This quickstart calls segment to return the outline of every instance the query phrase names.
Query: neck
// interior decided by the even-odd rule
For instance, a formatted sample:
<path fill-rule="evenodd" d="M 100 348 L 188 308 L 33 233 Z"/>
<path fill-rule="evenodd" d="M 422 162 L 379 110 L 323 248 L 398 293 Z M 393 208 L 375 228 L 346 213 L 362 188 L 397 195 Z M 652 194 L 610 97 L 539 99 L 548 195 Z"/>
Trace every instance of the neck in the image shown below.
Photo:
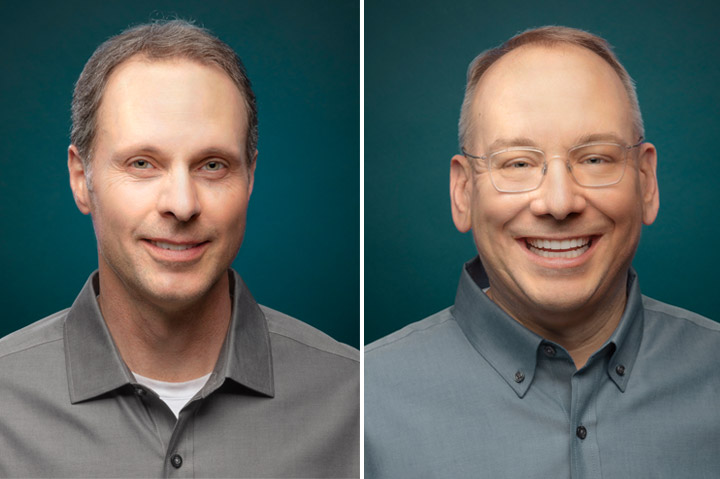
<path fill-rule="evenodd" d="M 211 372 L 216 363 L 227 333 L 231 318 L 231 304 L 228 275 L 224 274 L 208 293 L 194 303 L 171 309 L 142 299 L 128 291 L 122 283 L 112 272 L 100 269 L 100 293 L 98 301 L 104 320 L 123 359 L 132 371 L 149 378 L 171 382 L 180 382 L 198 378 Z"/>
<path fill-rule="evenodd" d="M 506 312 L 517 321 L 530 330 L 547 340 L 555 342 L 567 350 L 574 362 L 577 369 L 581 369 L 587 361 L 611 336 L 616 329 L 624 312 L 627 301 L 627 293 L 626 282 L 622 280 L 622 285 L 615 288 L 610 296 L 600 304 L 589 304 L 576 310 L 563 312 L 551 311 L 541 311 L 529 308 L 524 311 L 517 307 L 517 302 L 507 301 L 492 288 L 488 292 L 488 296 Z"/>

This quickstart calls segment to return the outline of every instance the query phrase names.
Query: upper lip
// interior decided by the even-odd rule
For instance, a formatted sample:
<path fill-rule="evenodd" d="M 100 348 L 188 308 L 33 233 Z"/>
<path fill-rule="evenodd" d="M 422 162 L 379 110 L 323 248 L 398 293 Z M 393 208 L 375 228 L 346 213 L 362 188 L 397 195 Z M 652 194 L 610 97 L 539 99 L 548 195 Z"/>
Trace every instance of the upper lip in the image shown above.
<path fill-rule="evenodd" d="M 565 235 L 561 236 L 557 235 L 533 235 L 517 236 L 516 239 L 520 239 L 525 240 L 529 239 L 534 240 L 532 239 L 555 241 L 559 241 L 577 239 L 590 238 L 594 238 L 600 235 L 594 234 L 589 233 L 587 234 Z"/>
<path fill-rule="evenodd" d="M 176 245 L 195 245 L 203 243 L 208 240 L 183 239 L 179 239 L 175 238 L 172 239 L 168 238 L 144 238 L 145 240 L 158 243 L 164 243 Z"/>

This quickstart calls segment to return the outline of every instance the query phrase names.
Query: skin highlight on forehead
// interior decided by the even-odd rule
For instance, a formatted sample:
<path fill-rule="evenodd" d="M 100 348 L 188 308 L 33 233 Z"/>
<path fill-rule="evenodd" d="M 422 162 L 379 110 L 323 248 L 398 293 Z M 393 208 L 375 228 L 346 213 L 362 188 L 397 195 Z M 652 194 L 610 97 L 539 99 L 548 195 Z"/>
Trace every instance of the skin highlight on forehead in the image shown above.
<path fill-rule="evenodd" d="M 218 121 L 225 119 L 241 126 L 240 130 L 234 133 L 234 144 L 217 145 L 242 152 L 247 120 L 241 95 L 234 84 L 221 69 L 181 58 L 158 61 L 152 61 L 135 56 L 119 65 L 109 79 L 98 113 L 98 141 L 104 135 L 115 134 L 115 139 L 121 144 L 127 144 L 130 139 L 151 144 L 173 143 L 178 138 L 184 138 L 189 142 L 191 138 L 202 139 L 205 144 L 212 145 L 217 139 L 212 136 L 212 125 L 202 125 L 196 118 L 223 116 Z M 184 131 L 165 131 L 157 122 L 158 116 L 180 128 Z M 239 108 L 227 108 L 228 102 L 235 102 Z M 183 85 L 176 83 L 175 78 L 182 78 Z M 227 144 L 226 134 L 221 140 Z M 203 134 L 203 129 L 207 129 L 207 134 Z M 178 122 L 180 116 L 184 121 Z"/>
<path fill-rule="evenodd" d="M 629 99 L 620 79 L 611 67 L 601 58 L 589 50 L 571 45 L 558 45 L 550 47 L 535 45 L 526 45 L 510 52 L 491 66 L 481 79 L 473 101 L 474 131 L 471 149 L 488 148 L 500 139 L 523 137 L 528 139 L 554 137 L 565 137 L 564 132 L 583 130 L 585 135 L 603 133 L 632 141 L 632 117 Z M 570 107 L 577 109 L 578 102 L 584 103 L 588 113 L 583 120 L 587 128 L 569 121 L 574 116 L 566 113 Z M 599 104 L 591 100 L 595 91 L 609 87 L 613 93 L 609 102 Z M 555 131 L 556 125 L 562 125 L 563 132 Z M 616 125 L 622 125 L 622 131 L 617 131 Z M 537 146 L 534 141 L 526 146 Z M 510 126 L 510 130 L 498 126 Z M 503 122 L 495 121 L 502 116 Z M 574 145 L 562 144 L 566 148 Z"/>

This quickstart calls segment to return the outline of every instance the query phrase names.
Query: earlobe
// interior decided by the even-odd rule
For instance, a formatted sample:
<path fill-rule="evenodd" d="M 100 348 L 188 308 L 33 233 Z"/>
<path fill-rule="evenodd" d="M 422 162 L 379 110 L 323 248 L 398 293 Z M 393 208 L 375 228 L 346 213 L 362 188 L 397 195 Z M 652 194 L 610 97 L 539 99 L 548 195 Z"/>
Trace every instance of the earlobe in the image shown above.
<path fill-rule="evenodd" d="M 470 230 L 472 225 L 471 216 L 472 180 L 472 169 L 466 157 L 462 155 L 456 155 L 451 158 L 450 179 L 450 190 L 452 214 L 453 220 L 456 227 L 460 232 L 466 232 Z"/>
<path fill-rule="evenodd" d="M 638 162 L 638 166 L 640 186 L 642 196 L 643 218 L 643 223 L 648 226 L 655 221 L 659 208 L 659 190 L 657 180 L 657 152 L 654 146 L 650 143 L 643 143 Z"/>
<path fill-rule="evenodd" d="M 90 206 L 91 204 L 86 173 L 83 163 L 75 145 L 71 145 L 68 149 L 68 169 L 71 189 L 78 209 L 84 214 L 90 214 L 91 210 Z"/>

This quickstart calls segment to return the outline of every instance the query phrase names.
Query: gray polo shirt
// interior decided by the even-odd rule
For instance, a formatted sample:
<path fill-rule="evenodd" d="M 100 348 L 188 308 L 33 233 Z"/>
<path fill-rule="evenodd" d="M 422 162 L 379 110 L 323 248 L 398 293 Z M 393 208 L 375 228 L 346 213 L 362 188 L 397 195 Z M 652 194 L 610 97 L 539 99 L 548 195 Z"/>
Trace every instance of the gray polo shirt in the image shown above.
<path fill-rule="evenodd" d="M 228 334 L 209 381 L 181 412 L 178 419 L 156 393 L 139 386 L 118 353 L 97 305 L 98 273 L 92 275 L 71 308 L 44 319 L 0 340 L 0 477 L 359 477 L 359 352 L 336 341 L 304 323 L 257 304 L 238 274 L 230 272 L 234 312 Z"/>
<path fill-rule="evenodd" d="M 367 346 L 365 356 L 365 478 L 429 478 L 720 478 L 720 324 L 681 309 L 642 296 L 634 271 L 629 274 L 627 307 L 614 334 L 578 371 L 566 350 L 524 328 L 493 303 L 481 290 L 489 284 L 477 258 L 463 269 L 454 306 Z"/>

